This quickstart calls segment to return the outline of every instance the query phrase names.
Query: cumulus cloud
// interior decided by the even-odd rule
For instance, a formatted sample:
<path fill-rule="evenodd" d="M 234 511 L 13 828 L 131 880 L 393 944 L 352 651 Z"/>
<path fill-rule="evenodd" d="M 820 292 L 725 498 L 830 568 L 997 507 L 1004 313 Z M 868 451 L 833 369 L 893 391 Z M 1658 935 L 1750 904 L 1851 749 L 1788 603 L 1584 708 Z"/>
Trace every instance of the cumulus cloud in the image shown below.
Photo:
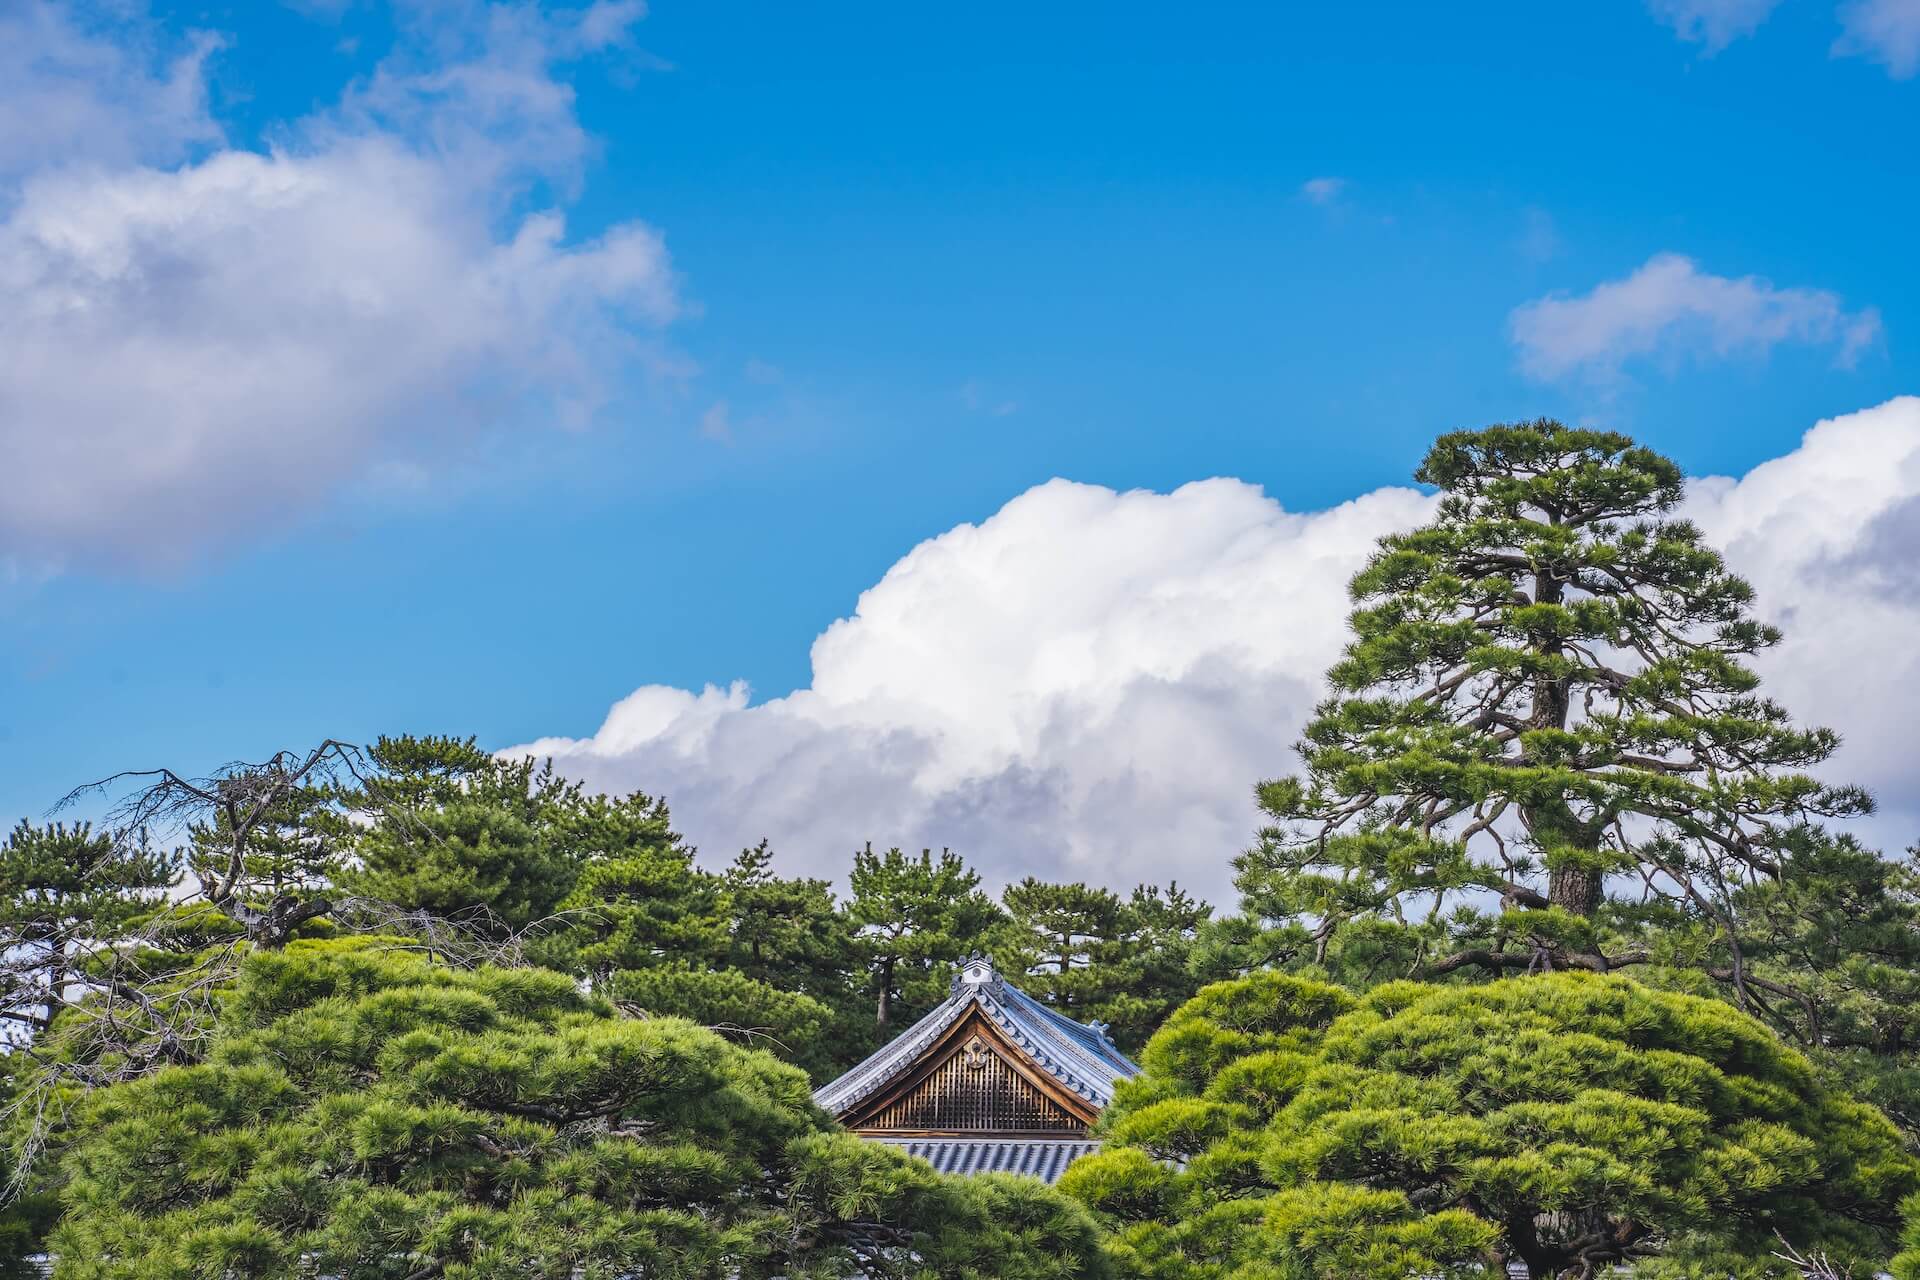
<path fill-rule="evenodd" d="M 1708 54 L 1716 53 L 1737 39 L 1752 35 L 1766 20 L 1780 0 L 1648 0 L 1648 9 L 1657 20 L 1672 28 L 1681 39 L 1702 45 Z"/>
<path fill-rule="evenodd" d="M 0 202 L 0 452 L 8 456 L 11 499 L 0 509 L 0 554 L 19 560 L 155 567 L 177 563 L 224 539 L 292 518 L 354 482 L 400 464 L 425 470 L 464 437 L 533 420 L 583 424 L 618 388 L 622 365 L 647 363 L 651 333 L 675 314 L 674 279 L 660 235 L 641 223 L 621 223 L 588 240 L 570 239 L 554 197 L 574 185 L 591 148 L 556 66 L 623 40 L 640 6 L 606 2 L 556 17 L 516 5 L 440 3 L 402 7 L 403 36 L 393 56 L 331 109 L 286 127 L 270 150 L 231 146 L 205 121 L 200 42 L 142 80 L 124 30 L 83 30 L 35 5 L 15 24 L 32 49 L 1 54 L 36 70 L 27 84 L 0 81 L 0 112 L 33 109 L 37 99 L 67 101 L 73 155 L 29 155 Z"/>
<path fill-rule="evenodd" d="M 1839 9 L 1842 33 L 1833 46 L 1834 54 L 1867 57 L 1884 65 L 1895 79 L 1910 78 L 1920 71 L 1920 0 L 1853 0 Z"/>
<path fill-rule="evenodd" d="M 1379 489 L 1325 512 L 1290 513 L 1249 483 L 1217 478 L 1158 495 L 1054 480 L 1020 495 L 978 525 L 964 524 L 915 547 L 814 643 L 809 687 L 756 705 L 743 684 L 697 691 L 646 685 L 615 705 L 591 737 L 542 739 L 508 754 L 552 755 L 562 769 L 603 789 L 642 788 L 669 796 L 681 827 L 715 856 L 770 835 L 790 868 L 837 876 L 860 841 L 958 847 L 996 882 L 1032 873 L 1125 886 L 1173 878 L 1223 900 L 1230 896 L 1228 862 L 1254 829 L 1251 783 L 1293 768 L 1292 748 L 1345 637 L 1346 583 L 1381 534 L 1421 523 L 1433 500 L 1411 489 Z M 1740 477 L 1696 481 L 1687 510 L 1759 589 L 1761 609 L 1790 639 L 1763 661 L 1770 687 L 1800 716 L 1840 728 L 1847 741 L 1834 775 L 1875 786 L 1888 811 L 1874 836 L 1906 841 L 1920 819 L 1920 783 L 1908 767 L 1907 727 L 1920 715 L 1920 593 L 1911 590 L 1913 532 L 1920 529 L 1920 399 L 1909 398 L 1816 425 L 1797 449 Z"/>
<path fill-rule="evenodd" d="M 1544 380 L 1581 373 L 1607 379 L 1618 375 L 1624 363 L 1636 357 L 1764 355 L 1780 344 L 1793 343 L 1834 348 L 1836 362 L 1848 367 L 1881 333 L 1876 309 L 1847 310 L 1838 295 L 1821 289 L 1776 286 L 1759 276 L 1732 278 L 1701 271 L 1693 260 L 1675 253 L 1658 254 L 1623 279 L 1605 282 L 1583 295 L 1555 295 L 1525 303 L 1510 315 L 1510 329 L 1524 372 Z"/>
<path fill-rule="evenodd" d="M 979 525 L 964 524 L 914 548 L 813 644 L 810 687 L 756 706 L 743 685 L 694 691 L 646 686 L 616 705 L 591 738 L 543 740 L 512 751 L 555 756 L 561 768 L 603 788 L 642 787 L 667 793 L 684 830 L 718 853 L 769 834 L 792 865 L 837 875 L 858 842 L 953 845 L 1001 879 L 1033 871 L 1117 883 L 1172 876 L 1219 890 L 1225 858 L 1252 829 L 1251 782 L 1286 765 L 1287 748 L 1314 698 L 1320 669 L 1341 643 L 1347 580 L 1379 533 L 1420 521 L 1431 501 L 1410 489 L 1382 490 L 1327 512 L 1290 514 L 1250 484 L 1219 478 L 1157 495 L 1054 480 L 1017 497 Z"/>
<path fill-rule="evenodd" d="M 1836 779 L 1862 783 L 1876 792 L 1885 810 L 1870 832 L 1889 849 L 1911 844 L 1920 833 L 1920 781 L 1912 767 L 1912 726 L 1920 717 L 1920 653 L 1911 640 L 1920 629 L 1920 591 L 1916 591 L 1916 552 L 1920 550 L 1920 397 L 1906 396 L 1868 410 L 1819 422 L 1793 452 L 1755 468 L 1737 480 L 1712 477 L 1692 486 L 1687 512 L 1756 589 L 1760 611 L 1786 633 L 1783 644 L 1763 656 L 1760 666 L 1770 692 L 1798 715 L 1839 729 L 1846 743 L 1829 770 Z"/>

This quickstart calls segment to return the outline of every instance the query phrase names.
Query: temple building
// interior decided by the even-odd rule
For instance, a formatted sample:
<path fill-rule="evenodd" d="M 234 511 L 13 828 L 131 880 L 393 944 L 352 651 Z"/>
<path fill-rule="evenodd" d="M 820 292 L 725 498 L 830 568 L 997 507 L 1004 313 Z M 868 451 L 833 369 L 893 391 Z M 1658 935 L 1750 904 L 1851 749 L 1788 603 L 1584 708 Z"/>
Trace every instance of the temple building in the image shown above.
<path fill-rule="evenodd" d="M 1116 1048 L 1101 1023 L 1081 1024 L 1045 1006 L 1004 981 L 987 958 L 975 955 L 962 966 L 945 1001 L 887 1045 L 814 1094 L 815 1100 L 847 1127 L 869 1139 L 899 1146 L 947 1173 L 1013 1172 L 1055 1181 L 1073 1159 L 1099 1148 L 1087 1130 L 1112 1098 L 1116 1082 L 1138 1074 L 1139 1068 Z"/>

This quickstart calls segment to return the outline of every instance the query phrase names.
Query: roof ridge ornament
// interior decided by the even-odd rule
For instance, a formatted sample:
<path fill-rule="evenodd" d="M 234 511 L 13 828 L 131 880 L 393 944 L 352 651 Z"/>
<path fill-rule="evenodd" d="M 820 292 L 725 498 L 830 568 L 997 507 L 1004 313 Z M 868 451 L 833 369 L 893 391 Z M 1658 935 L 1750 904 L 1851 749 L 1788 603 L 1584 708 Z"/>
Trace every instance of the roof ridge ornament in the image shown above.
<path fill-rule="evenodd" d="M 996 988 L 1000 982 L 1000 977 L 992 960 L 985 952 L 976 950 L 963 961 L 952 982 L 951 994 L 956 995 L 969 988 Z"/>

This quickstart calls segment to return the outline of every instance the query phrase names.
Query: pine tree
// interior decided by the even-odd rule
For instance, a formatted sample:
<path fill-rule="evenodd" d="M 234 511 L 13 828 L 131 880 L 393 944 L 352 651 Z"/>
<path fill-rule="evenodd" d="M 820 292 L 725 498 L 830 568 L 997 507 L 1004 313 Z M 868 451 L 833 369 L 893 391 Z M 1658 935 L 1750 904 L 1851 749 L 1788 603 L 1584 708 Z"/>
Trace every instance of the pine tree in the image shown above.
<path fill-rule="evenodd" d="M 1744 1003 L 1750 994 L 1726 899 L 1740 885 L 1780 877 L 1795 828 L 1810 820 L 1863 813 L 1868 797 L 1809 776 L 1838 744 L 1832 731 L 1797 727 L 1783 708 L 1759 694 L 1748 660 L 1780 638 L 1751 615 L 1752 591 L 1674 510 L 1684 494 L 1680 468 L 1623 436 L 1540 421 L 1442 436 L 1416 474 L 1443 492 L 1435 519 L 1418 531 L 1389 536 L 1353 584 L 1352 638 L 1300 746 L 1304 775 L 1260 784 L 1256 795 L 1273 823 L 1236 865 L 1249 917 L 1227 932 L 1242 966 L 1300 958 L 1362 974 L 1441 973 L 1469 967 L 1500 973 L 1574 966 L 1602 971 L 1651 959 L 1645 946 L 1603 947 L 1605 889 L 1613 876 L 1719 924 L 1733 947 L 1728 978 Z M 1498 898 L 1504 912 L 1490 920 L 1478 908 Z"/>
<path fill-rule="evenodd" d="M 616 856 L 590 861 L 581 869 L 573 892 L 559 904 L 567 925 L 547 943 L 534 951 L 545 962 L 601 983 L 617 971 L 673 967 L 712 968 L 725 956 L 727 923 L 720 879 L 694 866 L 690 850 L 671 846 L 633 849 Z"/>
<path fill-rule="evenodd" d="M 1136 1052 L 1174 1009 L 1185 1003 L 1200 986 L 1191 962 L 1200 931 L 1212 915 L 1212 907 L 1170 883 L 1164 891 L 1158 886 L 1138 885 L 1127 901 L 1123 917 L 1125 928 L 1120 953 L 1106 967 L 1109 993 L 1097 1009 L 1097 1016 L 1110 1025 L 1110 1035 L 1123 1050 Z"/>
<path fill-rule="evenodd" d="M 346 839 L 355 828 L 342 807 L 357 797 L 379 810 L 380 796 L 366 787 L 372 770 L 362 749 L 329 738 L 307 752 L 280 751 L 263 761 L 230 763 L 203 777 L 190 777 L 166 768 L 131 770 L 76 788 L 57 807 L 69 807 L 85 796 L 111 796 L 109 835 L 124 857 L 132 857 L 152 839 L 164 846 L 181 837 L 187 841 L 186 863 L 197 887 L 196 897 L 233 924 L 252 945 L 277 949 L 334 910 L 333 879 L 343 865 Z"/>
<path fill-rule="evenodd" d="M 937 861 L 928 849 L 914 859 L 895 847 L 877 856 L 869 845 L 856 855 L 849 879 L 852 896 L 847 906 L 848 919 L 855 929 L 866 961 L 867 989 L 874 1003 L 874 1027 L 882 1040 L 892 1024 L 920 1016 L 944 998 L 951 973 L 959 961 L 986 942 L 988 929 L 1001 917 L 998 908 L 979 888 L 979 877 L 959 856 L 944 849 Z"/>
<path fill-rule="evenodd" d="M 849 921 L 838 908 L 829 881 L 815 878 L 784 878 L 773 873 L 771 848 L 764 839 L 758 846 L 742 850 L 724 874 L 724 892 L 730 924 L 726 964 L 731 969 L 781 990 L 802 993 L 835 1008 L 845 1004 L 853 992 L 858 960 Z"/>
<path fill-rule="evenodd" d="M 1027 974 L 1029 991 L 1082 1021 L 1093 1016 L 1089 1011 L 1110 994 L 1109 973 L 1116 968 L 1126 941 L 1125 904 L 1112 890 L 1080 883 L 1044 883 L 1030 876 L 1004 889 L 1001 900 L 1008 918 L 1000 933 L 1011 943 L 1011 957 L 1003 956 L 1002 966 Z"/>
<path fill-rule="evenodd" d="M 684 1018 L 738 1043 L 769 1052 L 808 1071 L 817 1083 L 830 1079 L 847 1064 L 837 1047 L 835 1010 L 807 995 L 779 988 L 732 969 L 701 969 L 675 965 L 615 971 L 602 985 L 604 993 L 626 1008 L 650 1015 Z"/>
<path fill-rule="evenodd" d="M 1125 899 L 1107 889 L 1076 883 L 1048 883 L 1029 877 L 1002 892 L 1007 920 L 994 931 L 994 950 L 1004 971 L 1022 974 L 1022 989 L 1080 1021 L 1103 1023 L 1116 1044 L 1128 1052 L 1138 1048 L 1161 1020 L 1198 988 L 1187 963 L 1198 929 L 1212 909 L 1177 888 L 1140 885 Z"/>
<path fill-rule="evenodd" d="M 1125 1084 L 1101 1121 L 1105 1150 L 1073 1164 L 1060 1184 L 1105 1216 L 1120 1271 L 1147 1278 L 1253 1274 L 1278 1280 L 1483 1276 L 1517 1264 L 1533 1278 L 1591 1276 L 1625 1265 L 1636 1277 L 1791 1275 L 1774 1252 L 1783 1245 L 1867 1273 L 1891 1252 L 1902 1198 L 1920 1186 L 1920 1163 L 1875 1108 L 1824 1088 L 1807 1060 L 1725 1002 L 1656 991 L 1619 976 L 1571 972 L 1452 986 L 1390 982 L 1360 998 L 1332 985 L 1270 972 L 1205 988 L 1148 1042 L 1142 1076 Z"/>
<path fill-rule="evenodd" d="M 56 1216 L 55 1198 L 33 1183 L 9 1185 L 9 1179 L 0 1178 L 0 1280 L 41 1280 L 43 1274 L 36 1260 L 44 1251 L 45 1238 Z M 29 1065 L 26 1055 L 14 1050 L 0 1052 L 0 1114 L 5 1114 L 15 1096 L 18 1072 Z"/>
<path fill-rule="evenodd" d="M 562 975 L 538 970 L 457 969 L 358 941 L 305 943 L 249 956 L 204 1060 L 93 1091 L 59 1139 L 62 1215 L 51 1241 L 60 1280 L 128 1280 L 163 1276 L 475 1280 L 506 1275 L 546 1280 L 905 1276 L 1065 1280 L 1104 1274 L 1093 1227 L 1084 1211 L 1041 1185 L 1018 1179 L 946 1180 L 923 1162 L 831 1128 L 799 1071 L 676 1018 L 625 1019 Z"/>
<path fill-rule="evenodd" d="M 639 793 L 617 798 L 588 794 L 581 785 L 558 776 L 549 762 L 497 760 L 465 738 L 381 738 L 367 753 L 380 773 L 353 799 L 353 807 L 374 812 L 374 821 L 353 828 L 355 865 L 337 876 L 346 891 L 397 906 L 452 919 L 488 914 L 507 930 L 523 929 L 556 913 L 590 863 L 679 849 L 664 802 Z"/>
<path fill-rule="evenodd" d="M 1902 1251 L 1894 1256 L 1888 1270 L 1896 1280 L 1920 1280 L 1920 1194 L 1909 1199 L 1904 1207 L 1905 1219 L 1901 1240 Z"/>
<path fill-rule="evenodd" d="M 87 824 L 34 826 L 22 820 L 0 846 L 0 986 L 0 1042 L 30 1037 L 47 1029 L 67 1001 L 82 997 L 89 988 L 91 961 L 100 949 L 111 946 L 131 923 L 150 912 L 181 875 L 177 858 L 137 837 L 122 841 Z"/>

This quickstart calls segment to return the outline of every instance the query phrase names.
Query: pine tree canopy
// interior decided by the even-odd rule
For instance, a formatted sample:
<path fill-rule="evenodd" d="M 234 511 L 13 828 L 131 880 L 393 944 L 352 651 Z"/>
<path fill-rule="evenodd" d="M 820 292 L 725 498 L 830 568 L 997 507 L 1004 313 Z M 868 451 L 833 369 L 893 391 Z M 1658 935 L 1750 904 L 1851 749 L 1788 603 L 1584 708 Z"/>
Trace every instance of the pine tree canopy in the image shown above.
<path fill-rule="evenodd" d="M 77 979 L 92 963 L 99 948 L 109 945 L 132 920 L 152 911 L 156 901 L 179 880 L 178 859 L 139 840 L 121 841 L 86 824 L 37 826 L 21 821 L 0 845 L 0 990 L 0 1043 L 24 1039 L 48 1029 Z"/>
<path fill-rule="evenodd" d="M 455 969 L 358 939 L 334 943 L 301 941 L 247 958 L 204 1061 L 98 1089 L 81 1098 L 56 1150 L 63 1214 L 51 1240 L 60 1280 L 338 1276 L 342 1280 L 685 1277 L 1072 1277 L 1104 1274 L 1087 1213 L 1039 1184 L 1017 1179 L 945 1180 L 920 1161 L 833 1129 L 798 1070 L 676 1018 L 626 1018 L 563 975 L 539 970 Z"/>
<path fill-rule="evenodd" d="M 1070 1167 L 1060 1185 L 1095 1208 L 1115 1232 L 1110 1246 L 1122 1273 L 1144 1277 L 1380 1280 L 1484 1275 L 1489 1265 L 1522 1264 L 1533 1277 L 1589 1276 L 1628 1262 L 1635 1277 L 1795 1275 L 1775 1252 L 1784 1244 L 1869 1274 L 1892 1254 L 1901 1200 L 1920 1186 L 1920 1165 L 1875 1108 L 1823 1088 L 1807 1060 L 1727 1003 L 1652 990 L 1620 976 L 1570 972 L 1451 987 L 1392 981 L 1359 998 L 1325 983 L 1269 972 L 1204 988 L 1148 1042 L 1142 1076 L 1126 1084 L 1101 1121 L 1107 1149 Z"/>
<path fill-rule="evenodd" d="M 895 847 L 876 855 L 870 846 L 856 853 L 849 877 L 848 917 L 866 957 L 867 984 L 874 1001 L 874 1030 L 883 1036 L 889 1026 L 911 1022 L 944 999 L 953 966 L 985 941 L 988 929 L 1002 918 L 997 905 L 979 889 L 979 874 L 967 868 L 962 858 L 946 849 L 936 858 L 925 848 L 916 858 Z"/>
<path fill-rule="evenodd" d="M 1896 1280 L 1920 1280 L 1920 1195 L 1915 1195 L 1905 1206 L 1906 1217 L 1901 1239 L 1903 1249 L 1893 1260 L 1889 1270 Z"/>
<path fill-rule="evenodd" d="M 343 889 L 401 907 L 453 918 L 484 912 L 508 929 L 521 929 L 551 916 L 574 891 L 587 866 L 630 858 L 688 861 L 664 802 L 639 792 L 621 796 L 595 795 L 530 760 L 501 761 L 477 749 L 471 739 L 402 736 L 381 739 L 366 752 L 376 770 L 349 806 L 375 819 L 350 827 L 343 833 L 354 860 L 335 874 Z"/>
<path fill-rule="evenodd" d="M 1189 976 L 1188 962 L 1197 932 L 1213 909 L 1177 888 L 1141 885 L 1126 899 L 1110 890 L 1077 883 L 1051 883 L 1028 877 L 1003 890 L 1006 918 L 991 930 L 991 948 L 1003 971 L 1021 975 L 1020 986 L 1029 994 L 1083 1022 L 1101 1021 L 1122 1050 L 1135 1052 L 1164 1017 L 1193 993 L 1198 984 Z"/>
<path fill-rule="evenodd" d="M 1387 537 L 1352 585 L 1351 639 L 1300 745 L 1303 774 L 1261 784 L 1256 795 L 1273 823 L 1237 864 L 1250 918 L 1273 926 L 1258 937 L 1241 934 L 1242 967 L 1308 954 L 1319 964 L 1344 948 L 1382 976 L 1473 967 L 1495 973 L 1575 966 L 1602 971 L 1652 958 L 1641 945 L 1607 946 L 1601 928 L 1609 881 L 1727 926 L 1726 896 L 1736 886 L 1783 875 L 1793 831 L 1813 820 L 1863 813 L 1870 803 L 1860 790 L 1823 784 L 1810 774 L 1838 745 L 1832 731 L 1796 726 L 1785 709 L 1761 695 L 1749 660 L 1780 637 L 1751 615 L 1752 590 L 1675 510 L 1684 493 L 1678 465 L 1620 435 L 1540 421 L 1442 436 L 1416 475 L 1443 492 L 1434 519 L 1420 529 Z M 1729 980 L 1743 982 L 1742 957 L 1735 951 Z"/>

